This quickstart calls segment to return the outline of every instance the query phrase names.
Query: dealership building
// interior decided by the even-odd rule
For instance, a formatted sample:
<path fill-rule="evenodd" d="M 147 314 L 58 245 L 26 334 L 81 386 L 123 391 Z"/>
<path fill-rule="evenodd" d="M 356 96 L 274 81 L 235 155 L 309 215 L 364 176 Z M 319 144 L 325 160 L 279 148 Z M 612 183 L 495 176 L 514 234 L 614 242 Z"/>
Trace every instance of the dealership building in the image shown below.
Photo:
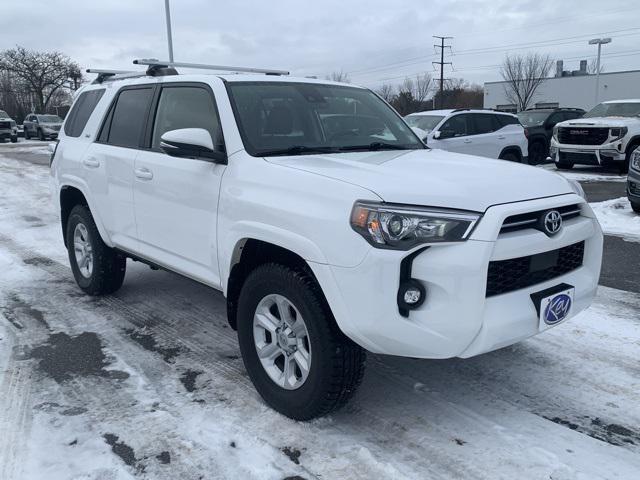
<path fill-rule="evenodd" d="M 587 61 L 580 61 L 580 70 L 572 71 L 564 71 L 562 61 L 557 61 L 556 76 L 546 79 L 538 88 L 531 103 L 530 107 L 571 107 L 589 110 L 595 105 L 596 91 L 596 74 L 587 74 Z M 600 73 L 598 101 L 640 98 L 640 69 L 630 71 Z M 484 107 L 516 113 L 516 105 L 507 99 L 505 91 L 508 82 L 501 81 L 484 83 Z"/>

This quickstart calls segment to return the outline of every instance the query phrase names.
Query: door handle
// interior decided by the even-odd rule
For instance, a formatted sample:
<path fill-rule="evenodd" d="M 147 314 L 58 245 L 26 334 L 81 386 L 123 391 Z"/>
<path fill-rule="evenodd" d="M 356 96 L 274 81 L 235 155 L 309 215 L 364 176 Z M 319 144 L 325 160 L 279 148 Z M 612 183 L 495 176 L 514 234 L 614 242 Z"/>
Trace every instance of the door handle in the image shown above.
<path fill-rule="evenodd" d="M 465 138 L 464 143 L 472 143 L 472 140 L 470 139 L 466 139 Z"/>
<path fill-rule="evenodd" d="M 150 170 L 144 167 L 135 170 L 135 174 L 138 179 L 145 180 L 152 180 L 153 178 L 153 172 Z"/>
<path fill-rule="evenodd" d="M 506 138 L 505 135 L 499 135 L 497 138 L 502 140 Z"/>
<path fill-rule="evenodd" d="M 97 159 L 93 157 L 88 157 L 83 160 L 83 164 L 87 167 L 92 168 L 98 168 L 100 165 L 100 161 Z"/>

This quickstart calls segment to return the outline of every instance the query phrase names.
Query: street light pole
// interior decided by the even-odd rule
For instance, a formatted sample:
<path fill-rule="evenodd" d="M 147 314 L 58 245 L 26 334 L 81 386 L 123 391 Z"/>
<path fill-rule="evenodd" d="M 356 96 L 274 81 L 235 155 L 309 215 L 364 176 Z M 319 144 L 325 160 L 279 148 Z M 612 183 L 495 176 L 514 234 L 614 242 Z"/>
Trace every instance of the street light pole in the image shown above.
<path fill-rule="evenodd" d="M 169 0 L 165 0 L 166 25 L 167 31 L 168 50 L 170 63 L 174 61 L 173 50 L 172 37 L 171 24 L 170 7 Z"/>
<path fill-rule="evenodd" d="M 606 38 L 599 38 L 593 39 L 588 42 L 591 45 L 597 44 L 598 48 L 596 68 L 596 78 L 595 101 L 596 106 L 599 101 L 599 86 L 600 68 L 601 48 L 603 44 L 608 44 L 613 40 L 608 37 Z"/>

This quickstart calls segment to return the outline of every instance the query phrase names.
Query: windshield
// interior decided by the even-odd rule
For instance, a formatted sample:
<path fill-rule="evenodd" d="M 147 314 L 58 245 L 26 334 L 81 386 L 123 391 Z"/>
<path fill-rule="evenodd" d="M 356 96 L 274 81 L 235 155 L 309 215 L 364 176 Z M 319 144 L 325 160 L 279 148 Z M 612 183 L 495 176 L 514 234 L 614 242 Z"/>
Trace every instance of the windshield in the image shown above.
<path fill-rule="evenodd" d="M 8 114 L 4 111 L 0 110 L 0 118 L 10 118 Z"/>
<path fill-rule="evenodd" d="M 432 131 L 444 117 L 435 115 L 409 115 L 404 118 L 410 127 L 415 127 L 428 132 Z"/>
<path fill-rule="evenodd" d="M 585 114 L 583 118 L 602 117 L 610 117 L 614 116 L 625 117 L 629 117 L 640 116 L 640 102 L 630 102 L 628 103 L 602 103 L 593 108 L 592 110 Z"/>
<path fill-rule="evenodd" d="M 517 114 L 517 116 L 521 124 L 526 127 L 539 126 L 543 124 L 550 114 L 549 112 L 524 111 Z"/>
<path fill-rule="evenodd" d="M 330 153 L 344 151 L 395 149 L 421 149 L 425 147 L 412 131 L 390 107 L 369 90 L 352 87 L 289 82 L 228 82 L 227 87 L 233 105 L 236 119 L 246 150 L 253 156 L 288 155 L 315 153 Z"/>
<path fill-rule="evenodd" d="M 55 115 L 38 115 L 37 117 L 39 122 L 42 123 L 62 123 L 63 121 L 59 116 Z"/>

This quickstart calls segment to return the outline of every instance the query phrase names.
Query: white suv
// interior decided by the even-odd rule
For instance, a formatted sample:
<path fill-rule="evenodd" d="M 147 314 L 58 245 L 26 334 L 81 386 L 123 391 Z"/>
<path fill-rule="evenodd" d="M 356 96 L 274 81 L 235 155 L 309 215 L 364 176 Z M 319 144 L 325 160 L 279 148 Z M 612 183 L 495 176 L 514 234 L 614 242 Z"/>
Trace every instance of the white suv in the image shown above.
<path fill-rule="evenodd" d="M 554 127 L 550 150 L 551 158 L 559 169 L 571 169 L 575 164 L 599 166 L 614 166 L 624 174 L 628 171 L 632 153 L 640 146 L 640 99 L 633 100 L 619 100 L 603 102 L 595 107 L 580 119 L 570 120 L 559 123 Z"/>
<path fill-rule="evenodd" d="M 527 163 L 528 142 L 524 129 L 515 115 L 496 111 L 465 109 L 456 110 L 439 110 L 420 112 L 406 116 L 405 120 L 430 147 L 460 153 L 471 154 L 490 158 L 507 160 Z"/>
<path fill-rule="evenodd" d="M 55 195 L 73 273 L 80 288 L 90 295 L 111 294 L 123 284 L 127 257 L 182 274 L 224 292 L 230 325 L 236 329 L 245 366 L 256 388 L 269 405 L 294 419 L 309 419 L 336 409 L 352 396 L 363 375 L 365 351 L 418 358 L 470 357 L 512 344 L 550 328 L 586 308 L 595 296 L 600 270 L 603 238 L 600 227 L 579 186 L 552 172 L 521 165 L 428 149 L 391 107 L 366 88 L 312 79 L 265 75 L 180 75 L 160 66 L 137 78 L 114 78 L 85 87 L 77 97 L 63 127 L 52 161 Z"/>

